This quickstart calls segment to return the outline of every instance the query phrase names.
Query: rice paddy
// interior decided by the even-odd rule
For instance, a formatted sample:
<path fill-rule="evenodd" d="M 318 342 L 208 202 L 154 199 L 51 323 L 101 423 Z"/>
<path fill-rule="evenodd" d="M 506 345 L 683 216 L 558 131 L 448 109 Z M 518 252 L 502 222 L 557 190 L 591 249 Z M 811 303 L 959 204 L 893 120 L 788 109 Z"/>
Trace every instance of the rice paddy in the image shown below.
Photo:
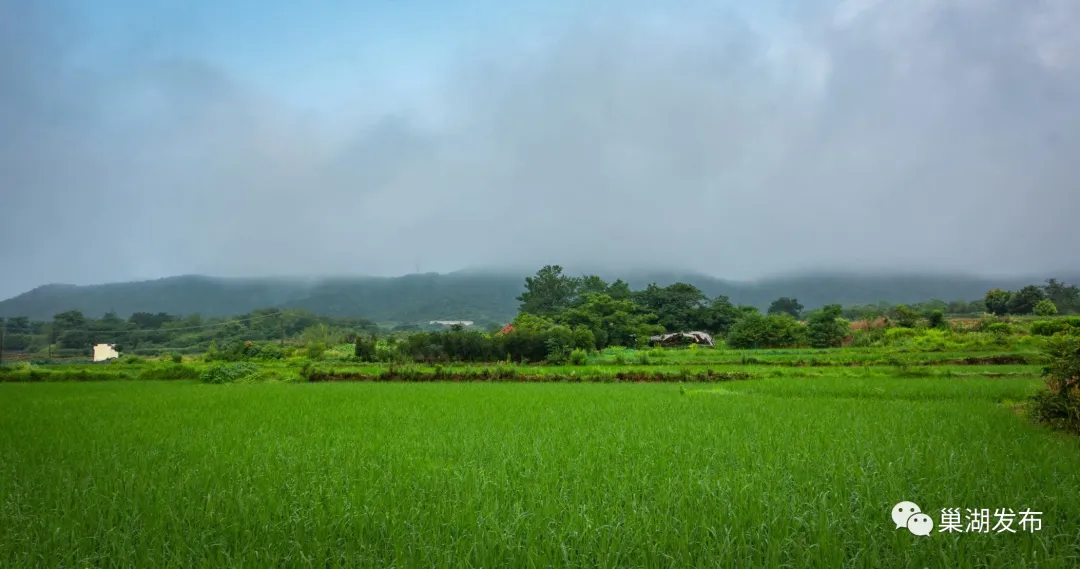
<path fill-rule="evenodd" d="M 1034 364 L 830 367 L 716 364 L 715 371 L 746 372 L 748 380 L 676 383 L 578 382 L 259 382 L 209 386 L 190 379 L 167 381 L 36 382 L 0 384 L 0 567 L 1080 567 L 1080 442 L 1030 423 L 1015 407 L 1042 386 Z M 940 533 L 919 537 L 891 522 L 890 507 L 904 500 L 916 502 L 940 524 L 942 508 L 1042 511 L 1037 531 Z M 627 364 L 624 369 L 678 370 L 697 366 Z M 535 367 L 535 373 L 566 377 L 569 369 Z"/>

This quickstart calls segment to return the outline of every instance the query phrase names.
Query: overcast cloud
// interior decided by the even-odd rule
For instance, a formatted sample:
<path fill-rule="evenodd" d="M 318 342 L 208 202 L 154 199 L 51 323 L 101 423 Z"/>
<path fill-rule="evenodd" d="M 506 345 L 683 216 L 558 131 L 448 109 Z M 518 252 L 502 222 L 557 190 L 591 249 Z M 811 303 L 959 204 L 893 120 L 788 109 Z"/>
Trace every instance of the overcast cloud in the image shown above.
<path fill-rule="evenodd" d="M 318 33 L 317 23 L 293 30 L 292 40 L 261 47 L 258 74 L 201 45 L 203 27 L 229 25 L 194 16 L 177 24 L 176 14 L 142 14 L 140 27 L 114 38 L 64 3 L 0 0 L 0 298 L 49 282 L 95 283 L 196 273 L 226 276 L 358 274 L 388 275 L 478 267 L 537 267 L 546 263 L 603 268 L 677 268 L 739 279 L 818 267 L 852 269 L 907 268 L 988 274 L 1037 273 L 1075 267 L 1080 190 L 1080 5 L 1073 0 L 868 0 L 837 2 L 764 2 L 758 13 L 742 13 L 700 1 L 662 9 L 651 2 L 598 2 L 586 10 L 563 7 L 540 15 L 505 9 L 494 22 L 469 28 L 469 19 L 432 13 L 433 23 L 401 29 L 405 41 L 328 32 L 322 50 L 377 52 L 377 63 L 333 64 L 312 50 L 310 65 L 287 67 Z M 442 23 L 458 27 L 460 42 L 437 33 Z M 251 26 L 238 27 L 233 41 L 244 43 Z M 394 74 L 397 49 L 408 72 Z M 172 37 L 166 50 L 154 38 Z"/>

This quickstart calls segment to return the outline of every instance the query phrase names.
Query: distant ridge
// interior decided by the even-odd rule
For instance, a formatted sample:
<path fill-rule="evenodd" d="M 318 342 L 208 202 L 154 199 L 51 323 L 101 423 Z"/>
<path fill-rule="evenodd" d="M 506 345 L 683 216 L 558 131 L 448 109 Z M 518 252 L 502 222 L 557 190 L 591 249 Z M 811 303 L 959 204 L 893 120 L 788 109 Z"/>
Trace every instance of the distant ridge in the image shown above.
<path fill-rule="evenodd" d="M 502 323 L 514 318 L 518 305 L 515 298 L 523 290 L 525 274 L 503 273 L 489 269 L 441 274 L 413 274 L 397 277 L 233 278 L 187 275 L 145 281 L 81 286 L 62 284 L 44 285 L 0 303 L 0 317 L 23 316 L 44 320 L 59 312 L 75 309 L 95 318 L 113 310 L 122 318 L 138 312 L 227 316 L 272 307 L 300 309 L 331 316 L 362 316 L 380 322 L 419 322 L 440 319 L 457 319 Z M 835 302 L 847 305 L 879 302 L 910 303 L 939 299 L 947 301 L 980 299 L 991 288 L 1015 289 L 1028 284 L 1041 284 L 1050 276 L 1071 283 L 1080 282 L 1080 274 L 1001 278 L 935 274 L 864 274 L 835 272 L 771 277 L 750 282 L 729 281 L 697 273 L 637 270 L 618 273 L 599 272 L 608 281 L 621 278 L 637 290 L 653 282 L 663 286 L 676 282 L 692 283 L 709 296 L 728 295 L 733 302 L 765 308 L 774 299 L 782 296 L 795 297 L 808 309 Z"/>

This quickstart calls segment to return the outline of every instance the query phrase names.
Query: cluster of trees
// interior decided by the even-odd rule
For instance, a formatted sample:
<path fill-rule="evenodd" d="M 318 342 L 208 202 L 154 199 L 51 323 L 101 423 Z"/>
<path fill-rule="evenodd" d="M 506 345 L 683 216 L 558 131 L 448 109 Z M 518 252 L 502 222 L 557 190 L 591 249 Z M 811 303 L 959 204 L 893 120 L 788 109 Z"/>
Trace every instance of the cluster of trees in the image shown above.
<path fill-rule="evenodd" d="M 548 265 L 526 279 L 524 292 L 519 296 L 520 310 L 508 330 L 490 334 L 456 329 L 448 332 L 413 334 L 392 348 L 404 358 L 416 361 L 489 361 L 505 359 L 561 363 L 573 358 L 575 351 L 600 350 L 610 346 L 642 347 L 647 345 L 651 336 L 662 333 L 698 330 L 725 337 L 730 346 L 744 348 L 808 345 L 823 347 L 839 346 L 850 331 L 839 305 L 831 305 L 810 314 L 806 325 L 798 322 L 804 307 L 794 298 L 777 298 L 764 315 L 757 307 L 735 305 L 724 294 L 710 299 L 692 284 L 676 283 L 662 287 L 653 283 L 636 292 L 621 280 L 609 283 L 594 275 L 575 277 L 564 275 L 561 266 Z M 372 340 L 357 339 L 356 356 L 366 360 L 381 359 Z"/>
<path fill-rule="evenodd" d="M 42 352 L 54 348 L 54 355 L 88 354 L 92 345 L 99 343 L 117 344 L 121 351 L 132 353 L 155 353 L 167 351 L 206 351 L 211 345 L 226 346 L 242 345 L 243 341 L 296 340 L 330 343 L 350 342 L 357 333 L 371 333 L 378 329 L 376 324 L 364 318 L 330 318 L 296 310 L 261 309 L 233 318 L 203 318 L 198 314 L 183 316 L 160 313 L 136 312 L 125 320 L 110 312 L 99 318 L 88 318 L 81 311 L 71 310 L 56 314 L 51 321 L 35 321 L 25 317 L 10 317 L 0 322 L 4 329 L 3 346 L 4 351 Z"/>
<path fill-rule="evenodd" d="M 1080 287 L 1063 283 L 1055 279 L 1048 279 L 1043 286 L 1028 285 L 1016 291 L 1006 291 L 999 288 L 988 291 L 983 301 L 987 312 L 997 315 L 1023 315 L 1034 314 L 1042 316 L 1049 316 L 1061 313 L 1073 313 L 1080 310 Z"/>

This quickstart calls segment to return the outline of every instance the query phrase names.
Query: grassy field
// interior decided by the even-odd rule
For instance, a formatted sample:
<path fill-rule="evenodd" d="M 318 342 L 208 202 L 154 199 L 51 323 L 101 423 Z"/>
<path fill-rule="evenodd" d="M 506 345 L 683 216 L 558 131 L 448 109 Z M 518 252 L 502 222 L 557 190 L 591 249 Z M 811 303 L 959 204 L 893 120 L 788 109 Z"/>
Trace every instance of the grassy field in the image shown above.
<path fill-rule="evenodd" d="M 205 385 L 192 380 L 73 383 L 11 383 L 0 386 L 0 567 L 458 567 L 717 567 L 1080 567 L 1080 442 L 1033 425 L 1012 408 L 1040 387 L 1035 365 L 927 367 L 934 372 L 1010 369 L 1010 375 L 906 375 L 897 367 L 827 368 L 742 365 L 755 379 L 712 383 L 318 383 L 282 382 Z M 1041 532 L 913 535 L 891 523 L 890 507 L 902 500 L 914 501 L 940 523 L 940 508 L 1027 508 L 1043 512 Z"/>

